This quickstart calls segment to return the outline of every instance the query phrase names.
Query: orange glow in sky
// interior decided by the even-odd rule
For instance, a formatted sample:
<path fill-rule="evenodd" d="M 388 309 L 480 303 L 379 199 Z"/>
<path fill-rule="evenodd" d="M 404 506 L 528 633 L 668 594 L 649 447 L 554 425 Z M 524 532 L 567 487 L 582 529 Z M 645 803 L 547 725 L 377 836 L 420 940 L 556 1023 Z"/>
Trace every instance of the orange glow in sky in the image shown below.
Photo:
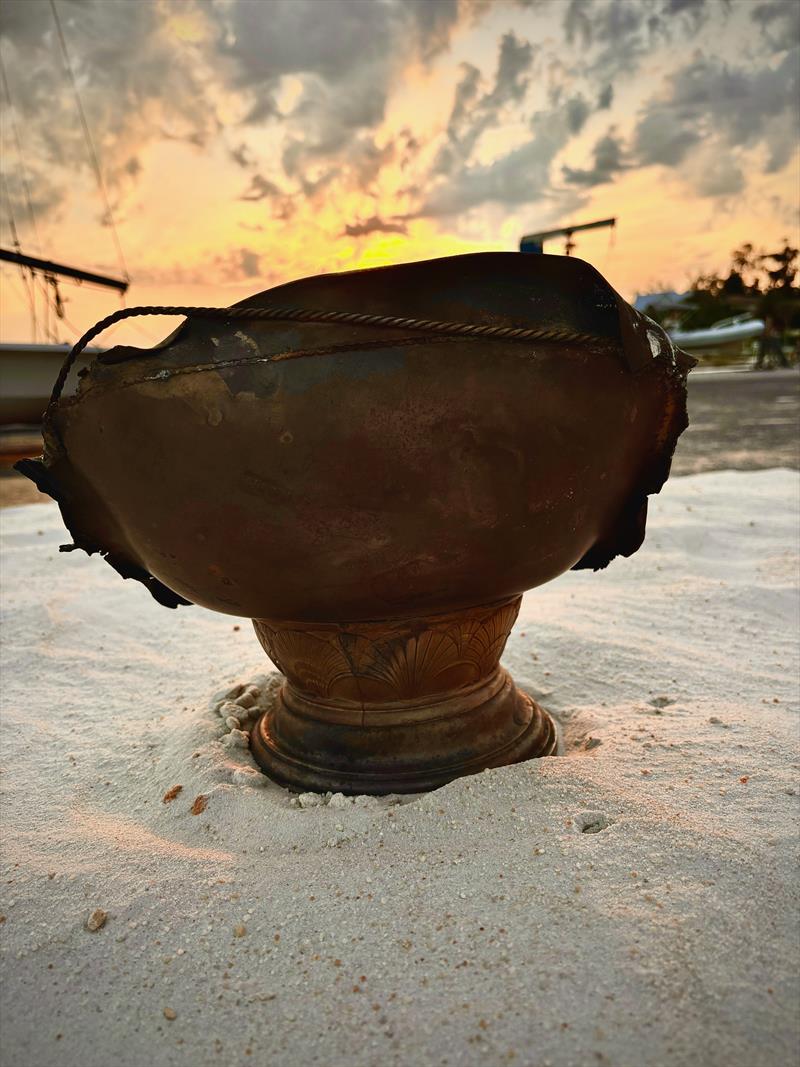
<path fill-rule="evenodd" d="M 698 272 L 725 268 L 732 249 L 747 240 L 763 247 L 797 239 L 800 156 L 797 145 L 797 31 L 794 4 L 767 5 L 774 13 L 756 18 L 756 5 L 707 3 L 676 13 L 667 0 L 597 0 L 592 5 L 557 0 L 530 8 L 502 0 L 484 5 L 446 0 L 416 9 L 398 0 L 372 5 L 349 0 L 278 0 L 270 4 L 90 0 L 85 6 L 58 4 L 84 106 L 100 158 L 131 280 L 127 304 L 227 304 L 295 277 L 476 251 L 516 249 L 523 233 L 614 215 L 618 229 L 578 235 L 575 254 L 592 262 L 626 298 L 658 287 L 684 288 Z M 0 40 L 13 108 L 4 97 L 2 247 L 13 247 L 15 232 L 25 252 L 116 276 L 121 270 L 87 158 L 75 101 L 61 60 L 47 4 L 7 0 L 7 27 Z M 63 282 L 66 319 L 49 321 L 50 335 L 68 341 L 119 305 L 113 292 Z M 30 294 L 16 269 L 3 265 L 1 340 L 33 340 Z M 169 324 L 146 320 L 116 326 L 113 340 L 144 344 L 167 333 Z M 41 295 L 37 337 L 46 339 Z M 29 212 L 24 177 L 34 204 Z"/>

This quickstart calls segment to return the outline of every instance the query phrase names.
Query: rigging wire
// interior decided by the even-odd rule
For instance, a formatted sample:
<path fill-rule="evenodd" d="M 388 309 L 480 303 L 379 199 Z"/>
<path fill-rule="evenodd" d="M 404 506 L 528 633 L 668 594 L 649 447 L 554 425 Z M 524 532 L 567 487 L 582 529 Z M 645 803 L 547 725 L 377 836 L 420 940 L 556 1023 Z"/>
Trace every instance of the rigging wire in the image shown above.
<path fill-rule="evenodd" d="M 18 271 L 22 281 L 22 294 L 29 307 L 31 315 L 32 333 L 33 343 L 37 343 L 38 339 L 37 320 L 35 306 L 35 294 L 32 294 L 29 285 L 29 280 L 23 267 Z M 10 270 L 7 270 L 2 273 L 16 286 L 18 275 Z"/>
<path fill-rule="evenodd" d="M 29 216 L 37 249 L 41 256 L 41 247 L 28 179 L 28 170 L 24 153 L 18 125 L 16 120 L 14 104 L 11 96 L 4 62 L 2 56 L 2 52 L 0 49 L 0 74 L 9 111 L 10 119 L 19 158 L 22 182 Z"/>
<path fill-rule="evenodd" d="M 40 241 L 28 178 L 28 169 L 7 76 L 5 64 L 0 49 L 0 75 L 18 155 L 22 185 L 36 249 L 42 255 L 42 246 Z M 38 342 L 38 322 L 36 302 L 36 274 L 33 269 L 20 267 L 20 273 L 25 284 L 31 317 L 31 326 L 34 344 Z M 7 182 L 3 179 L 9 219 L 15 248 L 19 252 L 23 251 L 13 212 L 11 197 Z"/>
<path fill-rule="evenodd" d="M 51 327 L 51 309 L 49 295 L 45 278 L 41 274 L 37 274 L 36 278 L 42 293 L 44 305 L 44 316 L 43 329 L 45 340 L 49 339 L 51 342 L 56 341 L 56 336 Z"/>
<path fill-rule="evenodd" d="M 26 297 L 31 316 L 31 325 L 34 344 L 37 340 L 37 321 L 35 297 L 34 274 L 33 270 L 20 266 L 19 273 L 23 283 Z M 4 177 L 0 173 L 0 184 L 2 184 L 7 206 L 7 214 L 14 245 L 18 253 L 22 250 L 15 219 L 10 193 Z"/>
<path fill-rule="evenodd" d="M 85 114 L 81 98 L 57 9 L 55 0 L 49 0 L 56 27 L 64 64 L 72 86 L 89 157 L 103 201 L 122 273 L 126 281 L 130 279 L 115 220 L 100 165 L 99 159 Z"/>

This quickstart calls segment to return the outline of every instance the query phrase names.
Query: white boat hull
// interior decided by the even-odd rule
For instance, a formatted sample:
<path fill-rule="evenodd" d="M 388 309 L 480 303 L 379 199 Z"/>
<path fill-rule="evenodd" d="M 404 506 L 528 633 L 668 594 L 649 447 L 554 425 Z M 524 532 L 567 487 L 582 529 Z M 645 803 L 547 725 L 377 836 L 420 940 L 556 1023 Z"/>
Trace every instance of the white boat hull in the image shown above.
<path fill-rule="evenodd" d="M 753 319 L 748 321 L 718 326 L 713 326 L 706 329 L 689 331 L 677 330 L 670 331 L 670 336 L 675 345 L 685 350 L 714 349 L 739 344 L 757 337 L 763 334 L 765 327 L 763 320 Z"/>
<path fill-rule="evenodd" d="M 50 344 L 7 344 L 0 344 L 0 425 L 38 425 L 50 396 L 53 386 L 70 346 Z M 73 391 L 77 380 L 77 371 L 91 362 L 98 350 L 85 351 L 70 375 L 71 388 L 67 392 Z"/>

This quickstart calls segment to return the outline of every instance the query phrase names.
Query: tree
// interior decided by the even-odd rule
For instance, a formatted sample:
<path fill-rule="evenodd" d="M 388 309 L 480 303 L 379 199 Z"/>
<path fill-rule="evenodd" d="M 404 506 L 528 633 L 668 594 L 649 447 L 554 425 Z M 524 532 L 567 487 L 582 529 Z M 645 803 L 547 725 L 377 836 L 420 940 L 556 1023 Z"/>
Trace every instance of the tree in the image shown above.
<path fill-rule="evenodd" d="M 760 269 L 760 258 L 751 242 L 746 242 L 732 252 L 730 272 L 722 287 L 722 291 L 729 295 L 742 296 L 758 293 L 760 290 L 758 274 Z"/>
<path fill-rule="evenodd" d="M 798 258 L 800 254 L 800 250 L 789 245 L 788 240 L 784 238 L 784 248 L 777 252 L 760 255 L 760 262 L 771 261 L 776 264 L 775 269 L 763 268 L 769 279 L 766 291 L 785 290 L 792 290 L 794 281 L 798 274 Z"/>

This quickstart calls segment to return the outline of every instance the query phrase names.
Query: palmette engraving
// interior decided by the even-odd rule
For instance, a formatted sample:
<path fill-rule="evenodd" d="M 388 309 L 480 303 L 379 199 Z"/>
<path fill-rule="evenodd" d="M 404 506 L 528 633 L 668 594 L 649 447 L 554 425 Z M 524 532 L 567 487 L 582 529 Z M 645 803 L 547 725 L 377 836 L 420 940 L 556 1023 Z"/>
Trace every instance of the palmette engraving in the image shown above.
<path fill-rule="evenodd" d="M 265 651 L 298 691 L 316 699 L 339 700 L 404 701 L 436 696 L 472 686 L 495 671 L 519 610 L 520 598 L 516 597 L 498 604 L 424 619 L 346 624 L 283 624 L 268 620 L 253 620 L 255 631 Z"/>

